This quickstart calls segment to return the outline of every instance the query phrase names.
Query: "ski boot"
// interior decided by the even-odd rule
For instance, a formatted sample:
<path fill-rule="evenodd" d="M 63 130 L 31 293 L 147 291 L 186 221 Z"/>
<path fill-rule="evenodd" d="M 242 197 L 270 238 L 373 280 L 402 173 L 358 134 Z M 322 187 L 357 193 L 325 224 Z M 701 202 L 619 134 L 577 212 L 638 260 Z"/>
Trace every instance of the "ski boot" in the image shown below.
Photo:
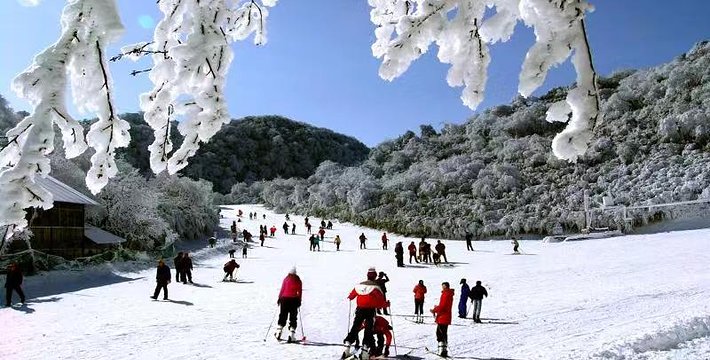
<path fill-rule="evenodd" d="M 359 356 L 359 360 L 369 360 L 370 358 L 370 350 L 367 346 L 363 346 L 361 349 L 360 355 Z"/>
<path fill-rule="evenodd" d="M 439 342 L 438 345 L 438 353 L 441 357 L 445 358 L 448 357 L 447 344 L 444 342 Z"/>
<path fill-rule="evenodd" d="M 341 357 L 341 359 L 347 359 L 351 357 L 352 355 L 352 350 L 351 352 L 352 344 L 352 343 L 348 341 L 344 341 L 345 347 L 346 347 Z"/>
<path fill-rule="evenodd" d="M 282 326 L 278 326 L 276 332 L 274 334 L 275 338 L 279 341 L 281 340 L 281 337 L 283 328 Z"/>
<path fill-rule="evenodd" d="M 294 328 L 289 328 L 289 333 L 287 341 L 288 342 L 290 343 L 295 342 L 297 341 L 296 337 L 295 330 Z"/>

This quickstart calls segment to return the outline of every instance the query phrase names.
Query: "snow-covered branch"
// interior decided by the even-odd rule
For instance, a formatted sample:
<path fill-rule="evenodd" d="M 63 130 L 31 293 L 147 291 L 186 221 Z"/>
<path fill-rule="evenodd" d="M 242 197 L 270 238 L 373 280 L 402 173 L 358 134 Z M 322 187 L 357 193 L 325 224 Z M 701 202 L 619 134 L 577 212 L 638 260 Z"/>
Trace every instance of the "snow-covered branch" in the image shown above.
<path fill-rule="evenodd" d="M 371 21 L 376 25 L 375 34 L 377 39 L 372 47 L 373 55 L 383 60 L 379 73 L 383 79 L 392 80 L 405 72 L 413 61 L 427 51 L 430 44 L 435 41 L 439 47 L 438 57 L 441 62 L 451 64 L 447 79 L 450 86 L 463 86 L 462 102 L 473 110 L 482 102 L 487 78 L 487 68 L 490 61 L 488 45 L 509 40 L 517 22 L 522 21 L 535 30 L 536 42 L 527 53 L 520 75 L 519 93 L 527 97 L 542 84 L 549 70 L 567 59 L 572 54 L 572 61 L 577 72 L 577 87 L 571 90 L 565 101 L 552 106 L 548 114 L 548 121 L 569 121 L 567 128 L 554 139 L 553 150 L 556 156 L 572 161 L 585 152 L 599 113 L 599 104 L 596 83 L 596 75 L 592 63 L 591 53 L 584 26 L 584 14 L 594 8 L 585 0 L 368 0 L 371 7 Z M 496 9 L 494 15 L 484 18 L 487 7 Z"/>
<path fill-rule="evenodd" d="M 82 126 L 67 113 L 65 105 L 65 95 L 68 72 L 74 101 L 80 108 L 96 115 L 99 120 L 93 124 L 88 136 L 88 144 L 97 151 L 92 157 L 92 166 L 87 177 L 87 184 L 94 193 L 98 192 L 115 173 L 114 150 L 129 143 L 128 124 L 116 116 L 112 100 L 110 76 L 106 67 L 103 52 L 107 43 L 116 39 L 123 29 L 119 19 L 114 0 L 70 0 L 64 9 L 61 18 L 62 32 L 57 42 L 36 56 L 32 65 L 14 80 L 12 86 L 14 91 L 33 105 L 33 111 L 6 134 L 9 142 L 0 152 L 0 197 L 4 200 L 0 205 L 0 225 L 8 225 L 16 232 L 27 226 L 24 210 L 29 207 L 52 208 L 52 196 L 34 183 L 35 176 L 45 176 L 51 171 L 48 156 L 54 149 L 54 124 L 60 128 L 67 157 L 74 157 L 84 152 L 87 146 Z"/>
<path fill-rule="evenodd" d="M 227 72 L 234 56 L 229 43 L 238 40 L 243 40 L 253 33 L 255 45 L 266 43 L 265 22 L 268 16 L 268 7 L 276 5 L 276 0 L 248 1 L 213 0 L 163 0 L 158 4 L 164 16 L 156 27 L 153 42 L 137 44 L 123 49 L 123 53 L 136 57 L 151 54 L 154 64 L 148 76 L 155 86 L 151 91 L 141 95 L 141 108 L 145 113 L 145 120 L 154 129 L 155 141 L 149 146 L 151 168 L 156 174 L 166 169 L 172 174 L 187 166 L 187 161 L 198 149 L 201 142 L 206 142 L 226 123 L 230 121 L 224 91 Z M 178 130 L 184 137 L 181 147 L 174 152 L 170 136 L 171 123 L 177 116 L 185 119 L 178 124 Z"/>

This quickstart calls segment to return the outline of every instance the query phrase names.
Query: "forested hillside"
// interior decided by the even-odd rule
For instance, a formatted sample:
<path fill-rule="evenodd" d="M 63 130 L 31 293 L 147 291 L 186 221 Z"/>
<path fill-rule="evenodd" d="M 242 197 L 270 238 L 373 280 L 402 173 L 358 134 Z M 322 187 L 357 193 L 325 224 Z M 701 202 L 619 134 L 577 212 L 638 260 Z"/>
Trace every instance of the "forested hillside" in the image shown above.
<path fill-rule="evenodd" d="M 215 191 L 227 193 L 236 182 L 251 182 L 259 180 L 269 180 L 277 178 L 307 177 L 313 174 L 317 166 L 322 162 L 328 160 L 347 166 L 356 165 L 366 159 L 369 151 L 366 146 L 354 138 L 339 134 L 327 129 L 319 128 L 278 116 L 254 116 L 233 121 L 225 126 L 207 143 L 203 145 L 181 173 L 193 179 L 204 179 L 213 183 Z M 139 113 L 123 114 L 123 118 L 131 123 L 132 146 L 121 150 L 126 160 L 145 174 L 150 173 L 148 151 L 148 147 L 154 139 L 152 131 Z M 176 148 L 180 141 L 176 136 L 177 130 L 173 129 L 173 141 Z"/>
<path fill-rule="evenodd" d="M 338 218 L 401 233 L 454 237 L 461 237 L 466 229 L 484 236 L 517 233 L 547 234 L 558 228 L 575 232 L 584 226 L 583 193 L 588 190 L 593 203 L 601 203 L 602 196 L 612 196 L 618 204 L 657 203 L 710 197 L 710 45 L 704 41 L 670 63 L 647 70 L 619 72 L 600 80 L 603 120 L 598 123 L 589 151 L 575 164 L 555 159 L 550 150 L 551 138 L 564 125 L 545 121 L 545 112 L 552 103 L 565 97 L 566 89 L 558 88 L 539 98 L 517 99 L 510 104 L 496 107 L 475 116 L 462 125 L 446 125 L 439 134 L 430 126 L 422 126 L 420 135 L 408 132 L 396 139 L 382 143 L 371 151 L 367 161 L 357 167 L 347 167 L 330 162 L 324 163 L 308 179 L 285 179 L 233 186 L 229 201 L 263 201 L 277 210 Z M 688 208 L 631 213 L 637 225 L 654 218 L 678 216 Z M 595 226 L 625 227 L 620 213 L 597 214 Z"/>

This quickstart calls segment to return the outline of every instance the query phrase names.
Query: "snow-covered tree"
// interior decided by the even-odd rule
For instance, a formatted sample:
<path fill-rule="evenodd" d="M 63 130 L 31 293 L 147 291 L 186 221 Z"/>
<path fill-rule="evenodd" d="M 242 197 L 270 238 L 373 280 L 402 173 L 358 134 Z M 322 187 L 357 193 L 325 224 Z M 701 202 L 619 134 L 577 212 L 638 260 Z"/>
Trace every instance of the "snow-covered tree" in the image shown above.
<path fill-rule="evenodd" d="M 569 91 L 565 100 L 555 103 L 548 111 L 547 120 L 568 122 L 567 128 L 554 139 L 552 149 L 559 158 L 573 160 L 585 152 L 598 116 L 599 101 L 594 70 L 585 31 L 584 17 L 592 8 L 586 0 L 369 0 L 377 41 L 372 45 L 373 54 L 383 60 L 379 75 L 388 81 L 398 77 L 434 42 L 439 46 L 439 60 L 452 65 L 446 80 L 453 86 L 464 86 L 462 98 L 465 105 L 474 108 L 483 100 L 490 56 L 488 45 L 510 39 L 517 22 L 521 21 L 534 29 L 537 41 L 527 54 L 520 76 L 519 92 L 526 97 L 543 83 L 548 70 L 571 56 L 577 72 L 577 87 Z M 113 104 L 111 76 L 106 65 L 105 48 L 123 31 L 114 0 L 69 0 L 62 14 L 62 32 L 57 42 L 38 55 L 31 66 L 15 79 L 13 86 L 18 94 L 32 103 L 34 110 L 8 133 L 8 143 L 0 152 L 0 195 L 5 200 L 0 206 L 0 225 L 9 225 L 7 235 L 26 226 L 23 209 L 34 206 L 49 208 L 52 204 L 51 195 L 34 184 L 34 176 L 45 176 L 51 171 L 47 155 L 53 151 L 53 124 L 61 129 L 67 157 L 79 156 L 89 146 L 95 150 L 86 180 L 88 188 L 96 195 L 116 175 L 115 150 L 129 144 L 128 123 L 118 117 Z M 123 47 L 121 55 L 134 59 L 150 54 L 154 63 L 148 75 L 155 87 L 140 97 L 146 121 L 155 131 L 155 141 L 149 148 L 151 169 L 157 173 L 166 170 L 172 174 L 185 167 L 202 142 L 207 142 L 229 118 L 224 91 L 225 81 L 233 56 L 230 43 L 253 35 L 256 45 L 266 43 L 266 22 L 269 10 L 278 0 L 162 0 L 157 2 L 164 17 L 156 27 L 152 41 Z M 75 104 L 99 118 L 85 137 L 80 124 L 69 115 L 65 105 L 65 89 L 69 79 Z M 180 148 L 174 151 L 170 136 L 171 122 L 180 120 L 178 130 L 184 137 Z M 360 205 L 367 204 L 372 193 L 369 189 L 348 200 Z M 487 8 L 495 9 L 495 15 L 486 17 Z"/>

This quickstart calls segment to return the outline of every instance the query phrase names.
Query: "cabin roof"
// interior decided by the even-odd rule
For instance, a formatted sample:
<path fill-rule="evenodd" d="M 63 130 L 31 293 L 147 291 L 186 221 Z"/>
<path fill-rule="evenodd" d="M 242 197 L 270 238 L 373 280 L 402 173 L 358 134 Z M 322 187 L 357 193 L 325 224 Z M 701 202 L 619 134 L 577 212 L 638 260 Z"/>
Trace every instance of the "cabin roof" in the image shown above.
<path fill-rule="evenodd" d="M 100 205 L 96 201 L 51 176 L 44 177 L 39 176 L 35 177 L 35 182 L 40 186 L 52 194 L 54 202 L 62 202 L 78 204 L 93 205 Z"/>

